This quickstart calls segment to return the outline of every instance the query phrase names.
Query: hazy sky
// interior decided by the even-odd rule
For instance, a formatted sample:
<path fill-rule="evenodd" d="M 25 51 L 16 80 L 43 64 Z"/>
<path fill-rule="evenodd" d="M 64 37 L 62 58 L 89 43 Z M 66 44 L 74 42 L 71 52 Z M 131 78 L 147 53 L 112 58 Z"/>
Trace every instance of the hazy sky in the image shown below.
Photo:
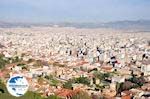
<path fill-rule="evenodd" d="M 150 0 L 0 0 L 0 21 L 9 21 L 36 22 L 60 22 L 67 21 L 80 22 L 103 22 L 121 20 L 133 20 L 146 19 L 150 19 Z"/>

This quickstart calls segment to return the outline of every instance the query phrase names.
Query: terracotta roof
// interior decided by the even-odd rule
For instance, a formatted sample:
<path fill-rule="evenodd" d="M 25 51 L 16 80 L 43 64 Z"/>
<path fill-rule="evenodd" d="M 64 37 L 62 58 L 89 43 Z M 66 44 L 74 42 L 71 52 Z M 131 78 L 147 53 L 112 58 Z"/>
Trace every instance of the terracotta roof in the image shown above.
<path fill-rule="evenodd" d="M 103 67 L 105 66 L 101 67 L 101 69 L 109 71 L 112 70 L 112 67 L 107 66 Z"/>
<path fill-rule="evenodd" d="M 129 95 L 124 95 L 126 96 L 122 96 L 121 99 L 131 99 L 131 96 Z"/>
<path fill-rule="evenodd" d="M 88 62 L 86 61 L 80 61 L 79 63 L 78 61 L 76 65 L 81 65 L 88 64 Z"/>
<path fill-rule="evenodd" d="M 64 89 L 60 89 L 58 90 L 57 90 L 56 94 L 61 97 L 71 97 L 80 91 L 79 89 L 75 90 Z"/>

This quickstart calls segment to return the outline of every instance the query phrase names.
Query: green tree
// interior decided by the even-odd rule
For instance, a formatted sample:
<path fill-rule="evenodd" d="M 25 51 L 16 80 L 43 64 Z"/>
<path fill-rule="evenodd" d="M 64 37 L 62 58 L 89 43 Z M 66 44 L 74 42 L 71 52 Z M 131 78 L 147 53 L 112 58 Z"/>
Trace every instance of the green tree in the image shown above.
<path fill-rule="evenodd" d="M 51 95 L 46 98 L 43 99 L 62 99 L 56 95 Z"/>
<path fill-rule="evenodd" d="M 59 82 L 55 77 L 52 76 L 54 75 L 48 75 L 50 76 L 46 75 L 44 78 L 48 80 L 49 80 L 50 84 L 50 85 L 55 86 L 56 86 L 60 83 Z"/>
<path fill-rule="evenodd" d="M 75 79 L 75 83 L 79 83 L 83 84 L 88 85 L 90 84 L 90 80 L 86 77 L 80 77 Z"/>
<path fill-rule="evenodd" d="M 117 81 L 116 86 L 116 88 L 117 94 L 121 95 L 121 93 L 123 90 L 123 83 L 118 83 Z"/>
<path fill-rule="evenodd" d="M 105 79 L 105 75 L 103 73 L 99 72 L 94 72 L 94 75 L 95 77 L 100 79 L 101 81 Z"/>
<path fill-rule="evenodd" d="M 68 89 L 72 89 L 72 87 L 73 81 L 71 80 L 68 81 L 63 84 L 64 89 L 65 88 Z"/>
<path fill-rule="evenodd" d="M 23 66 L 22 69 L 28 70 L 27 66 Z"/>
<path fill-rule="evenodd" d="M 6 93 L 7 91 L 7 90 L 4 84 L 0 78 L 0 93 Z"/>
<path fill-rule="evenodd" d="M 5 57 L 3 56 L 5 55 L 0 55 L 0 69 L 4 68 L 7 63 L 9 63 L 9 60 Z"/>
<path fill-rule="evenodd" d="M 35 60 L 30 58 L 27 62 L 29 63 L 34 62 L 34 61 Z"/>
<path fill-rule="evenodd" d="M 109 73 L 104 73 L 103 75 L 105 79 L 110 77 L 113 76 Z"/>
<path fill-rule="evenodd" d="M 22 99 L 42 99 L 41 95 L 37 93 L 29 91 L 26 93 L 26 94 L 19 98 Z"/>
<path fill-rule="evenodd" d="M 12 60 L 13 63 L 20 62 L 22 60 L 17 56 L 15 56 Z"/>

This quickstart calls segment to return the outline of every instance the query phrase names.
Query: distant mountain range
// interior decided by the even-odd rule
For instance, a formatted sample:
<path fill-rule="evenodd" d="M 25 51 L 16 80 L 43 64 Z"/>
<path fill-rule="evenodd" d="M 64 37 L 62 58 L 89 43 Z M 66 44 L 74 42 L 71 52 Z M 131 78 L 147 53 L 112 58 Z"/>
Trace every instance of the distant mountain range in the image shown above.
<path fill-rule="evenodd" d="M 106 28 L 121 29 L 136 29 L 141 30 L 150 31 L 150 20 L 142 20 L 132 21 L 126 20 L 124 21 L 117 21 L 113 22 L 101 23 L 76 23 L 70 22 L 54 23 L 23 23 L 13 22 L 15 23 L 11 22 L 4 22 L 0 21 L 0 27 L 5 28 L 21 27 L 25 27 L 40 26 L 56 26 L 56 25 L 60 27 L 69 27 L 84 28 Z"/>

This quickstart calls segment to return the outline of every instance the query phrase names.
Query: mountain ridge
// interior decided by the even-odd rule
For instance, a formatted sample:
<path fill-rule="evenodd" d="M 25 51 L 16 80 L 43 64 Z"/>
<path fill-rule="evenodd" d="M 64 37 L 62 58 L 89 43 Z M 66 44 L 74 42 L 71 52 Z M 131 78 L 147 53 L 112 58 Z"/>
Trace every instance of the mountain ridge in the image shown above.
<path fill-rule="evenodd" d="M 104 22 L 64 22 L 56 23 L 52 22 L 42 23 L 31 23 L 15 22 L 10 22 L 0 21 L 0 27 L 2 28 L 6 28 L 21 27 L 25 27 L 40 26 L 48 26 L 52 27 L 56 25 L 60 27 L 68 27 L 83 28 L 106 28 L 121 29 L 133 29 L 146 30 L 150 31 L 150 20 L 134 20 L 136 21 L 128 20 L 123 20 L 125 21 L 120 21 Z"/>

